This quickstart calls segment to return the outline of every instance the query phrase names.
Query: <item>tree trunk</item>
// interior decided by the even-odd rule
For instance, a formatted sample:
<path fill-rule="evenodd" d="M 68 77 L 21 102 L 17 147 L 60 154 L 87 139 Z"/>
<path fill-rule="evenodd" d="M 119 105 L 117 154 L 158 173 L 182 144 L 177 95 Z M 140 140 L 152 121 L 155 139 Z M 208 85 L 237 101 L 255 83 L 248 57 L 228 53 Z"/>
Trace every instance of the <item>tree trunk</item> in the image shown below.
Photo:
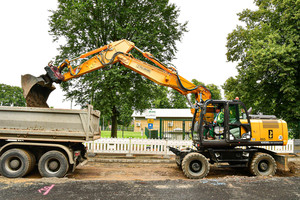
<path fill-rule="evenodd" d="M 111 120 L 112 118 L 111 131 L 111 138 L 117 138 L 117 120 L 118 114 L 117 110 L 115 106 L 114 105 L 112 109 L 112 113 Z"/>

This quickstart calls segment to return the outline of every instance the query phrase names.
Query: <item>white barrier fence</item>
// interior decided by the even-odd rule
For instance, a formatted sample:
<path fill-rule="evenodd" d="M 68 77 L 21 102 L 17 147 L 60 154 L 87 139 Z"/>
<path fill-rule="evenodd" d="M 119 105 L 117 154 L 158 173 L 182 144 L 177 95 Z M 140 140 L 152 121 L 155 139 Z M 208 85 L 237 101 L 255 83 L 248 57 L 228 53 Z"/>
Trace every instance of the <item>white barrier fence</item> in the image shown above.
<path fill-rule="evenodd" d="M 129 154 L 127 155 L 138 154 L 161 155 L 172 155 L 173 153 L 169 151 L 167 147 L 171 146 L 180 149 L 186 147 L 194 148 L 191 140 L 172 140 L 150 139 L 143 139 L 121 138 L 102 138 L 97 140 L 85 143 L 88 150 L 88 152 L 95 153 L 123 154 Z M 279 153 L 294 153 L 294 140 L 288 140 L 287 146 L 264 146 L 260 147 Z"/>

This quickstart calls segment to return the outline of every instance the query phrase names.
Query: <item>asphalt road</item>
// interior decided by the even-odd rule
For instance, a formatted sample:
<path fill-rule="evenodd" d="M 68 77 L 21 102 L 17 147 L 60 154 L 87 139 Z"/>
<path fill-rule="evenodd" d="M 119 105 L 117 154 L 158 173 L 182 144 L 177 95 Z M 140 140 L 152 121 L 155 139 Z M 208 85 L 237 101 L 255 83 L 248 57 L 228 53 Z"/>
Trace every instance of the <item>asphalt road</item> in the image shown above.
<path fill-rule="evenodd" d="M 22 179 L 4 182 L 0 182 L 0 199 L 20 200 L 49 199 L 75 200 L 80 199 L 128 199 L 132 200 L 137 199 L 212 199 L 256 199 L 281 199 L 300 199 L 300 177 L 226 177 L 226 178 L 191 180 L 175 180 L 153 181 L 86 181 L 74 180 L 66 178 L 61 179 L 53 178 L 41 179 L 29 182 Z"/>

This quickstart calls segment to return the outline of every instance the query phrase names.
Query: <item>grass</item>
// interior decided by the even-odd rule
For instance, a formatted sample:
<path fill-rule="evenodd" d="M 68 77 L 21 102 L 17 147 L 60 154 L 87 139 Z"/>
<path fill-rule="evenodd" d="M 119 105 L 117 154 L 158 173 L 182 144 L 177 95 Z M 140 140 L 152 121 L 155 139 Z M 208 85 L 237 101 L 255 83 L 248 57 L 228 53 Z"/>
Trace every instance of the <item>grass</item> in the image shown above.
<path fill-rule="evenodd" d="M 117 133 L 117 137 L 119 138 L 138 138 L 147 139 L 146 135 L 144 133 L 142 137 L 140 132 L 138 132 L 124 131 L 124 137 L 123 136 L 122 131 L 118 131 Z M 111 136 L 111 131 L 101 131 L 101 137 L 104 138 L 110 138 Z"/>

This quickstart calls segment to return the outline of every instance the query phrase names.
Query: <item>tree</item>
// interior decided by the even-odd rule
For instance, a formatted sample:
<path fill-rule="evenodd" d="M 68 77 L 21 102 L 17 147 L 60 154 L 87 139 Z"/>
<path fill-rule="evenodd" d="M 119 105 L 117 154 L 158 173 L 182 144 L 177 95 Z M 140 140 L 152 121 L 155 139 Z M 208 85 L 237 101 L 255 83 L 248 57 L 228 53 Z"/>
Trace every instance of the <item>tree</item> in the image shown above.
<path fill-rule="evenodd" d="M 278 117 L 285 119 L 290 123 L 299 123 L 300 119 L 300 97 L 299 40 L 300 33 L 299 29 L 300 23 L 299 16 L 299 1 L 293 0 L 254 0 L 259 10 L 252 11 L 247 9 L 238 14 L 239 20 L 245 23 L 245 26 L 238 26 L 233 32 L 228 35 L 227 42 L 227 57 L 228 61 L 237 62 L 238 75 L 227 80 L 223 86 L 226 97 L 231 99 L 237 96 L 248 105 L 248 107 L 252 106 L 255 112 L 261 112 L 265 114 L 274 114 Z"/>
<path fill-rule="evenodd" d="M 119 1 L 103 0 L 89 0 L 85 1 L 75 0 L 71 1 L 59 0 L 58 9 L 51 11 L 50 21 L 50 33 L 56 41 L 62 38 L 66 38 L 66 44 L 59 47 L 60 53 L 56 58 L 57 63 L 62 61 L 66 58 L 77 57 L 80 53 L 89 51 L 116 40 L 125 39 L 132 41 L 144 50 L 150 52 L 163 62 L 170 62 L 174 57 L 176 50 L 176 41 L 180 40 L 186 30 L 186 23 L 182 24 L 178 22 L 179 10 L 174 4 L 169 4 L 168 0 L 123 0 Z M 126 113 L 129 115 L 128 109 L 142 110 L 150 106 L 151 102 L 155 99 L 156 85 L 149 80 L 126 68 L 118 64 L 116 64 L 102 70 L 87 74 L 76 80 L 69 81 L 62 84 L 63 89 L 66 93 L 66 98 L 74 99 L 77 104 L 83 106 L 89 103 L 93 104 L 95 108 L 100 110 L 103 115 L 110 115 L 112 123 L 112 137 L 117 137 L 117 118 L 126 105 Z M 135 58 L 142 59 L 142 56 Z"/>
<path fill-rule="evenodd" d="M 172 108 L 172 106 L 169 98 L 170 94 L 170 91 L 168 87 L 162 86 L 158 86 L 155 99 L 153 102 L 153 106 L 151 107 L 158 108 Z"/>
<path fill-rule="evenodd" d="M 238 86 L 238 80 L 235 78 L 231 77 L 227 79 L 222 87 L 224 91 L 225 98 L 229 100 L 231 100 L 235 98 L 236 97 L 241 97 L 243 92 L 242 93 L 242 89 L 240 89 L 236 86 Z"/>
<path fill-rule="evenodd" d="M 24 97 L 23 96 L 23 92 L 21 88 L 16 86 L 12 86 L 4 84 L 0 84 L 0 105 L 3 106 L 22 106 L 22 107 L 26 106 L 26 102 Z"/>
<path fill-rule="evenodd" d="M 172 108 L 179 108 L 177 109 L 184 108 L 188 108 L 187 103 L 186 97 L 185 96 L 181 94 L 177 91 L 173 89 L 171 91 L 171 96 L 170 96 Z"/>
<path fill-rule="evenodd" d="M 212 98 L 211 96 L 211 98 L 216 100 L 220 100 L 222 99 L 221 92 L 219 88 L 220 87 L 214 84 L 207 84 L 206 87 L 210 90 Z"/>

